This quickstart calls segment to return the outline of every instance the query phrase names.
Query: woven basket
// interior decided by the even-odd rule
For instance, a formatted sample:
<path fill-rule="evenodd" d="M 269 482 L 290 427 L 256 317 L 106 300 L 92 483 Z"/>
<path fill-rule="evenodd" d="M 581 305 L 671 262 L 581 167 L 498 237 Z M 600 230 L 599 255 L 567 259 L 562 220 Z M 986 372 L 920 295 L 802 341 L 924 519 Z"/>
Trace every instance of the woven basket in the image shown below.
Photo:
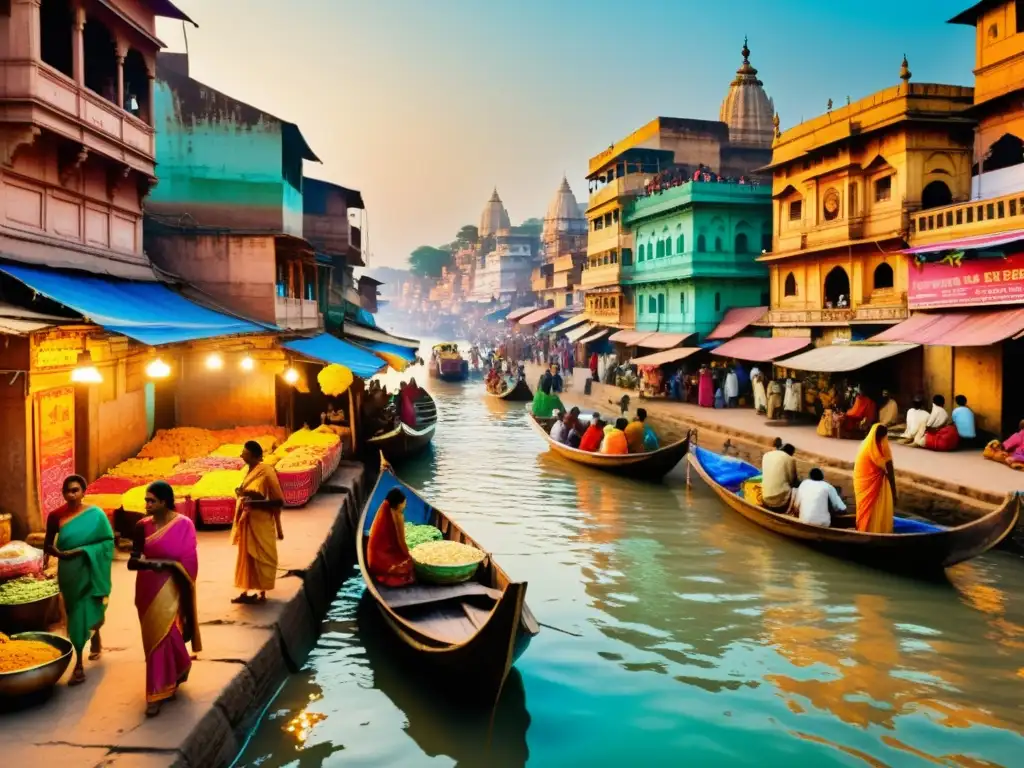
<path fill-rule="evenodd" d="M 233 523 L 235 511 L 236 501 L 233 497 L 222 497 L 220 498 L 205 498 L 196 500 L 198 518 L 204 525 L 228 525 Z"/>
<path fill-rule="evenodd" d="M 444 585 L 461 583 L 471 580 L 479 567 L 479 562 L 466 565 L 452 566 L 440 566 L 423 564 L 413 559 L 416 576 L 419 580 L 425 582 Z"/>

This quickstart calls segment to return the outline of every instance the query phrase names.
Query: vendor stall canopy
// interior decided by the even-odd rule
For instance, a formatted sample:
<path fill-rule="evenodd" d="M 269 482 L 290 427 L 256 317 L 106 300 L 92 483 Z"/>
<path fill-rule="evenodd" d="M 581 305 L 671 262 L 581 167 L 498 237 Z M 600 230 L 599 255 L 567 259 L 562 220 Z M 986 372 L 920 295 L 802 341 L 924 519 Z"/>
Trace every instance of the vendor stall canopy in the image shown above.
<path fill-rule="evenodd" d="M 344 366 L 362 378 L 368 378 L 382 371 L 386 366 L 383 360 L 370 352 L 329 334 L 325 333 L 309 338 L 297 339 L 284 342 L 284 347 L 305 357 L 320 361 L 326 364 L 336 364 Z"/>
<path fill-rule="evenodd" d="M 506 321 L 515 321 L 535 311 L 538 308 L 534 306 L 532 307 L 528 307 L 516 309 L 508 313 L 506 317 Z"/>
<path fill-rule="evenodd" d="M 800 350 L 809 345 L 812 340 L 808 337 L 738 337 L 730 340 L 718 347 L 711 350 L 711 354 L 724 357 L 754 362 L 771 362 Z M 780 364 L 785 365 L 784 361 Z"/>
<path fill-rule="evenodd" d="M 634 358 L 629 362 L 638 366 L 658 366 L 679 361 L 684 359 L 698 352 L 703 351 L 698 347 L 692 347 L 688 348 L 683 348 L 671 349 L 640 357 Z"/>
<path fill-rule="evenodd" d="M 277 329 L 273 326 L 262 326 L 196 304 L 162 283 L 119 280 L 17 265 L 1 265 L 0 271 L 16 279 L 38 293 L 77 312 L 87 320 L 108 330 L 136 340 L 151 347 L 223 336 L 258 333 Z"/>
<path fill-rule="evenodd" d="M 565 332 L 574 327 L 588 321 L 588 318 L 585 314 L 581 313 L 564 320 L 550 329 L 548 333 L 555 334 Z"/>
<path fill-rule="evenodd" d="M 780 362 L 780 366 L 791 369 L 824 373 L 838 373 L 858 370 L 878 361 L 906 352 L 919 346 L 915 344 L 885 343 L 855 343 L 832 344 L 813 349 Z"/>
<path fill-rule="evenodd" d="M 713 331 L 707 336 L 705 340 L 719 340 L 730 339 L 750 325 L 759 322 L 768 311 L 769 307 L 761 306 L 757 307 L 734 308 L 727 311 L 723 319 Z"/>
<path fill-rule="evenodd" d="M 874 337 L 872 341 L 899 342 L 953 347 L 986 346 L 999 343 L 1010 338 L 1021 338 L 1024 334 L 1024 309 L 1016 308 L 991 311 L 973 312 L 937 312 L 919 313 Z"/>

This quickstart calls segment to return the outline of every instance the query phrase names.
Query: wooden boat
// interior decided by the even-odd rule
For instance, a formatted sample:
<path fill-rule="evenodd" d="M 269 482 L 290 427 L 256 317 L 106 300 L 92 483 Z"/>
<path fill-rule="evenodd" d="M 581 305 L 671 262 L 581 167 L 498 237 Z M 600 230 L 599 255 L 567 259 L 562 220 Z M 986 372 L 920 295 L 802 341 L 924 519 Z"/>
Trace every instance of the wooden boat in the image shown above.
<path fill-rule="evenodd" d="M 741 476 L 755 477 L 761 470 L 736 458 L 722 456 L 695 446 L 689 457 L 690 464 L 726 505 L 747 519 L 767 529 L 833 555 L 887 570 L 929 575 L 982 554 L 995 546 L 1014 529 L 1020 512 L 1020 495 L 1010 493 L 998 509 L 965 524 L 953 527 L 944 527 L 898 516 L 894 520 L 894 534 L 860 532 L 855 529 L 855 515 L 833 516 L 833 527 L 825 528 L 804 523 L 794 516 L 769 511 L 746 500 L 738 492 L 738 486 L 720 484 L 716 476 L 728 483 Z M 725 480 L 724 466 L 731 479 Z"/>
<path fill-rule="evenodd" d="M 369 443 L 380 451 L 388 461 L 397 462 L 423 451 L 430 443 L 434 435 L 438 416 L 435 401 L 426 391 L 421 390 L 422 394 L 415 403 L 417 419 L 415 429 L 399 421 L 391 431 L 367 439 Z"/>
<path fill-rule="evenodd" d="M 389 628 L 408 649 L 418 655 L 420 661 L 447 675 L 451 686 L 465 685 L 467 694 L 480 701 L 496 702 L 514 661 L 524 652 L 541 627 L 525 604 L 527 582 L 513 582 L 489 554 L 480 565 L 474 580 L 460 584 L 442 585 L 418 584 L 401 588 L 388 588 L 375 583 L 367 570 L 366 545 L 372 522 L 387 493 L 394 488 L 402 490 L 406 497 L 405 520 L 410 523 L 436 525 L 447 539 L 482 548 L 444 513 L 436 509 L 398 479 L 390 465 L 382 461 L 381 472 L 362 513 L 357 530 L 362 532 L 357 543 L 357 560 L 367 589 Z"/>
<path fill-rule="evenodd" d="M 513 385 L 510 381 L 510 385 L 503 393 L 493 393 L 488 391 L 486 394 L 491 397 L 504 400 L 511 402 L 528 402 L 532 401 L 534 396 L 532 391 L 524 379 L 517 379 Z"/>
<path fill-rule="evenodd" d="M 689 436 L 651 452 L 628 454 L 603 454 L 576 449 L 552 439 L 549 432 L 554 419 L 540 419 L 530 414 L 528 405 L 528 421 L 535 430 L 542 435 L 553 452 L 571 461 L 614 474 L 642 480 L 659 481 L 681 461 L 688 451 L 689 445 Z"/>
<path fill-rule="evenodd" d="M 443 381 L 456 382 L 465 381 L 469 376 L 469 362 L 459 354 L 457 344 L 450 342 L 434 345 L 428 367 L 428 375 Z"/>

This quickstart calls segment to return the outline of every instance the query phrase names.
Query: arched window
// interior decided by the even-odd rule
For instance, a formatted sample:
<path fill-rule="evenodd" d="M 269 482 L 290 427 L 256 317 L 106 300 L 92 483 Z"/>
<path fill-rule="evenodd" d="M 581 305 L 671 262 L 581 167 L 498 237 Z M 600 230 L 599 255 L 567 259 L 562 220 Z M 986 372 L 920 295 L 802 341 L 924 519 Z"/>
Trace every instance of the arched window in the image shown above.
<path fill-rule="evenodd" d="M 680 254 L 684 252 L 684 246 L 685 242 L 684 237 L 681 233 L 676 240 L 676 253 Z"/>
<path fill-rule="evenodd" d="M 639 313 L 643 315 L 645 306 L 644 301 L 644 295 L 640 294 L 637 299 L 637 308 Z"/>
<path fill-rule="evenodd" d="M 686 310 L 686 295 L 684 290 L 680 294 L 680 313 L 685 316 Z"/>
<path fill-rule="evenodd" d="M 664 256 L 664 241 L 658 240 L 656 247 L 656 255 L 659 259 Z"/>
<path fill-rule="evenodd" d="M 658 307 L 656 299 L 654 295 L 648 296 L 648 312 L 654 315 L 657 311 L 657 307 Z"/>
<path fill-rule="evenodd" d="M 701 253 L 706 252 L 706 241 L 705 236 L 702 234 L 698 236 L 697 243 L 697 251 Z"/>
<path fill-rule="evenodd" d="M 641 244 L 638 249 L 638 261 L 641 262 L 645 260 L 645 245 Z"/>
<path fill-rule="evenodd" d="M 746 233 L 740 232 L 735 236 L 735 253 L 740 254 L 746 254 L 748 250 L 748 237 Z"/>
<path fill-rule="evenodd" d="M 894 272 L 891 266 L 886 263 L 882 263 L 874 270 L 873 281 L 875 290 L 884 289 L 890 289 L 894 287 Z"/>
<path fill-rule="evenodd" d="M 109 29 L 97 18 L 91 16 L 87 18 L 83 35 L 84 59 L 84 76 L 85 86 L 109 101 L 116 103 L 118 99 L 117 86 L 117 70 L 118 66 L 115 41 Z"/>
<path fill-rule="evenodd" d="M 660 315 L 665 312 L 665 294 L 658 294 L 657 301 L 657 310 Z"/>
<path fill-rule="evenodd" d="M 672 241 L 671 236 L 665 240 L 665 256 L 672 256 Z"/>
<path fill-rule="evenodd" d="M 834 267 L 826 276 L 824 284 L 824 292 L 826 302 L 830 303 L 832 308 L 848 308 L 850 299 L 850 285 L 849 278 L 845 270 L 841 267 Z"/>
<path fill-rule="evenodd" d="M 124 109 L 148 124 L 152 123 L 150 111 L 149 94 L 149 79 L 147 66 L 144 58 L 140 52 L 132 47 L 128 52 L 123 65 Z"/>
<path fill-rule="evenodd" d="M 1015 166 L 1024 163 L 1024 141 L 1020 138 L 1013 134 L 1005 134 L 990 145 L 983 167 L 984 172 L 989 172 Z M 1024 13 L 1018 11 L 1018 23 L 1024 20 Z M 980 167 L 976 163 L 973 168 L 973 174 L 977 175 Z"/>
<path fill-rule="evenodd" d="M 794 273 L 790 272 L 785 279 L 784 288 L 784 296 L 789 297 L 794 297 L 798 295 L 797 281 L 796 281 Z"/>
<path fill-rule="evenodd" d="M 723 248 L 722 241 L 721 237 L 716 237 L 715 242 L 715 252 L 722 252 Z"/>
<path fill-rule="evenodd" d="M 721 294 L 716 291 L 714 301 L 715 311 L 718 312 L 721 310 Z"/>
<path fill-rule="evenodd" d="M 948 187 L 944 182 L 936 180 L 929 183 L 922 192 L 922 209 L 928 209 L 948 205 L 952 203 L 952 194 Z"/>

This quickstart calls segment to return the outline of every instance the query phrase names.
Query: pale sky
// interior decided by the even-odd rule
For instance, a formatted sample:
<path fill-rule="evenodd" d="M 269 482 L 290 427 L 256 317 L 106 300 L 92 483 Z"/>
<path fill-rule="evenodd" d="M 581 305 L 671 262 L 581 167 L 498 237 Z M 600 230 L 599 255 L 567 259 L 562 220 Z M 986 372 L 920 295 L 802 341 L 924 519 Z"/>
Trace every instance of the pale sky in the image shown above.
<path fill-rule="evenodd" d="M 298 125 L 323 164 L 307 163 L 305 173 L 361 190 L 367 206 L 371 266 L 405 267 L 408 255 L 417 245 L 449 242 L 463 224 L 474 223 L 496 185 L 514 224 L 544 212 L 565 171 L 579 202 L 585 202 L 587 159 L 658 115 L 714 119 L 738 65 L 744 35 L 750 35 L 751 60 L 780 114 L 783 128 L 824 112 L 829 97 L 838 105 L 896 83 L 904 52 L 916 81 L 972 85 L 974 30 L 944 23 L 973 0 L 864 0 L 823 3 L 819 0 L 733 0 L 711 4 L 694 0 L 342 0 L 174 0 L 200 27 L 187 29 L 192 77 Z M 160 20 L 157 31 L 171 51 L 185 50 L 181 23 Z"/>

